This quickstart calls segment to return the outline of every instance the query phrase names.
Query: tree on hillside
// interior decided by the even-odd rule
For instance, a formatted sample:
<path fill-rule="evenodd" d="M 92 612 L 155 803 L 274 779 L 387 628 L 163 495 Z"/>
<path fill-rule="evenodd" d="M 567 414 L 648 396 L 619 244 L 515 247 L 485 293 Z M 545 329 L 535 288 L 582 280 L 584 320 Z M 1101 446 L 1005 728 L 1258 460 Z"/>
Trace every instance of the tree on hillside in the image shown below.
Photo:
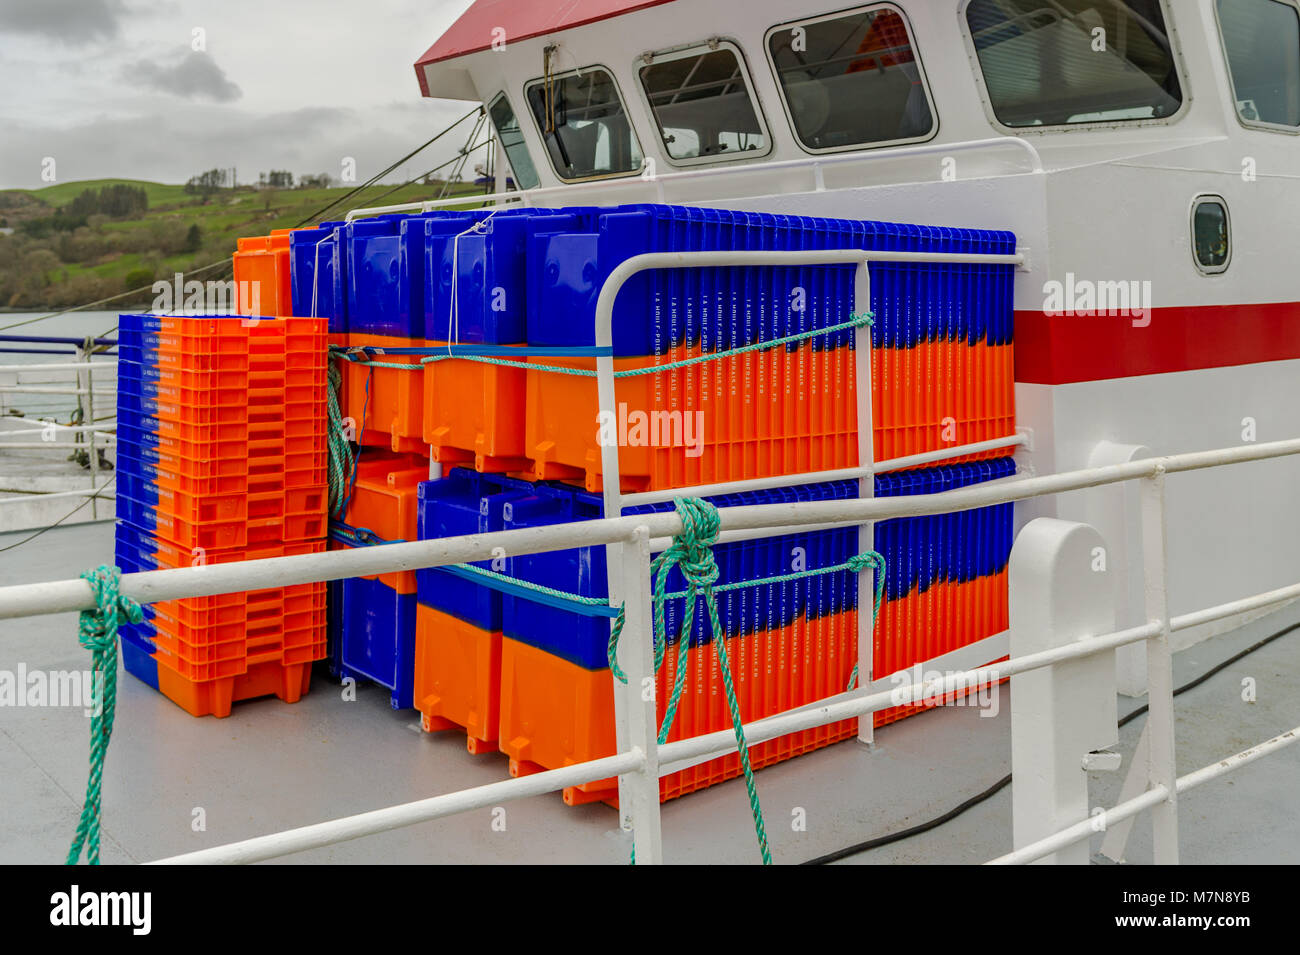
<path fill-rule="evenodd" d="M 202 235 L 201 230 L 198 224 L 194 223 L 190 227 L 186 234 L 183 249 L 184 252 L 189 253 L 197 252 L 201 247 L 202 243 Z"/>
<path fill-rule="evenodd" d="M 85 219 L 92 214 L 102 214 L 114 218 L 129 218 L 141 216 L 148 208 L 148 197 L 145 188 L 121 184 L 114 184 L 97 189 L 87 189 L 58 211 L 57 215 L 70 218 Z"/>
<path fill-rule="evenodd" d="M 192 177 L 186 183 L 184 189 L 187 194 L 196 194 L 200 196 L 205 205 L 211 195 L 220 189 L 228 188 L 234 184 L 231 180 L 230 170 L 214 168 Z"/>
<path fill-rule="evenodd" d="M 293 174 L 286 170 L 272 170 L 268 172 L 259 173 L 258 185 L 263 188 L 293 188 Z"/>

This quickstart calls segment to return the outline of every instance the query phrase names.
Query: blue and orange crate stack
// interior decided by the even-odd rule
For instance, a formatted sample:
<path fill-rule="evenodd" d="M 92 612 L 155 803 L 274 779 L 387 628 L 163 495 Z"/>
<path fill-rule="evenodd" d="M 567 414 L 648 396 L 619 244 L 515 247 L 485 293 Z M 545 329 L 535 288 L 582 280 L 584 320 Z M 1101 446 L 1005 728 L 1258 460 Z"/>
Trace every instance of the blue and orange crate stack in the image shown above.
<path fill-rule="evenodd" d="M 328 528 L 326 461 L 327 333 L 323 320 L 288 317 L 121 315 L 119 356 L 116 562 L 126 573 L 324 551 Z M 312 662 L 326 656 L 325 585 L 308 584 L 159 603 L 145 608 L 145 621 L 122 628 L 125 668 L 194 715 L 228 716 L 234 701 L 272 695 L 293 703 L 309 688 Z M 277 257 L 287 279 L 287 249 L 255 249 L 256 258 Z M 263 306 L 281 308 L 272 289 L 263 287 Z"/>
<path fill-rule="evenodd" d="M 340 411 L 361 450 L 332 546 L 449 536 L 596 518 L 604 513 L 593 329 L 596 297 L 612 269 L 632 255 L 654 251 L 816 249 L 820 248 L 1011 253 L 1015 237 L 1006 233 L 652 205 L 435 213 L 323 224 L 288 235 L 293 313 L 326 319 L 340 377 Z M 617 380 L 620 491 L 656 491 L 842 468 L 858 465 L 852 266 L 801 268 L 697 268 L 643 273 L 629 282 L 614 305 L 613 348 L 616 370 L 634 371 L 816 331 L 802 340 Z M 394 707 L 418 709 L 424 729 L 463 731 L 471 753 L 503 752 L 515 774 L 612 754 L 614 681 L 606 657 L 610 617 L 565 601 L 546 601 L 528 583 L 594 599 L 607 594 L 603 547 L 523 557 L 504 554 L 480 564 L 494 579 L 460 568 L 432 569 L 331 585 L 331 661 L 335 674 L 366 679 L 387 689 Z M 1014 432 L 1011 266 L 881 263 L 871 265 L 873 446 L 876 461 L 1007 436 Z M 1009 505 L 952 515 L 881 522 L 874 543 L 885 559 L 884 601 L 873 631 L 876 678 L 995 634 L 1007 626 L 1005 568 L 1012 540 Z M 841 571 L 726 591 L 718 602 L 743 717 L 752 720 L 844 691 L 856 660 L 860 599 L 872 603 L 853 572 Z M 661 717 L 678 651 L 690 653 L 688 685 L 670 739 L 729 728 L 714 642 L 700 609 L 688 624 L 678 598 L 666 608 L 671 645 L 658 679 Z M 721 544 L 714 548 L 724 583 L 840 566 L 858 550 L 856 527 Z M 1015 466 L 1005 453 L 988 452 L 876 477 L 876 495 L 931 493 L 1011 476 Z M 857 483 L 842 481 L 722 495 L 709 500 L 724 505 L 857 497 Z M 754 746 L 754 765 L 766 765 L 855 735 L 854 720 Z M 740 774 L 739 758 L 732 755 L 664 778 L 661 795 L 671 798 Z M 614 780 L 604 780 L 564 793 L 569 803 L 615 799 Z M 918 710 L 903 707 L 877 714 L 878 726 Z M 624 509 L 626 513 L 672 509 L 665 503 Z M 644 430 L 651 420 L 668 432 L 656 439 Z"/>

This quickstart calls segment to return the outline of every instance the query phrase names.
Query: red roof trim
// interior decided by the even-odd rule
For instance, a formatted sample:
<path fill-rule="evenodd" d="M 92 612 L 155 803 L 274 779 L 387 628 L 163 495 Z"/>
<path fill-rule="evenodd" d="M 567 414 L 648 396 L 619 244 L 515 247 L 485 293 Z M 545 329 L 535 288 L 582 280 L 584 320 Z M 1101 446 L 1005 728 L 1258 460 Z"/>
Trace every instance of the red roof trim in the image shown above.
<path fill-rule="evenodd" d="M 423 95 L 429 95 L 422 66 L 490 49 L 497 29 L 505 30 L 506 43 L 539 37 L 664 4 L 673 0 L 564 0 L 558 3 L 554 0 L 477 0 L 417 61 L 415 66 Z"/>

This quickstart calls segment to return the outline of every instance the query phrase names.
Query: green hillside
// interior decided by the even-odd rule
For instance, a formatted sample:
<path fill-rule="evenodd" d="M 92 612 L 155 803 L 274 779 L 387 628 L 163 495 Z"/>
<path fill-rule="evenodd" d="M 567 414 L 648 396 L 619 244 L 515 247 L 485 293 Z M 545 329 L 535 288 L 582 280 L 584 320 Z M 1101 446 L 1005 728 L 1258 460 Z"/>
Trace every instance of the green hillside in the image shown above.
<path fill-rule="evenodd" d="M 188 192 L 184 186 L 122 179 L 106 179 L 57 184 L 34 190 L 0 190 L 0 310 L 42 310 L 89 304 L 203 266 L 229 259 L 240 237 L 264 235 L 273 229 L 298 227 L 334 200 L 346 196 L 352 187 L 261 189 L 245 186 L 217 190 L 205 198 Z M 391 205 L 438 198 L 442 183 L 402 185 L 376 185 L 326 211 L 324 219 L 342 219 L 349 209 L 375 205 Z M 84 214 L 96 200 L 83 194 L 109 187 L 126 187 L 144 209 L 126 215 Z M 469 184 L 454 184 L 450 195 L 477 196 L 482 192 Z M 115 301 L 112 307 L 148 302 L 148 293 Z"/>
<path fill-rule="evenodd" d="M 194 198 L 186 194 L 182 185 L 173 185 L 130 179 L 100 179 L 56 184 L 33 190 L 14 190 L 25 192 L 37 199 L 52 206 L 59 206 L 68 202 L 87 189 L 99 189 L 105 186 L 122 184 L 144 188 L 151 207 L 167 203 L 179 203 Z"/>

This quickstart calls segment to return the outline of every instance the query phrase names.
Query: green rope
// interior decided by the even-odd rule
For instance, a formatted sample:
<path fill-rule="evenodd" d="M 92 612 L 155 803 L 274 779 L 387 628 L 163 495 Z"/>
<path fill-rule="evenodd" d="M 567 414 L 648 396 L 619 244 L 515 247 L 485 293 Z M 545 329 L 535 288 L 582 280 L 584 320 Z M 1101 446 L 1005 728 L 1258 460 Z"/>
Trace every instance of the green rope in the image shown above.
<path fill-rule="evenodd" d="M 95 570 L 82 573 L 81 577 L 90 583 L 97 609 L 80 613 L 78 638 L 81 645 L 93 653 L 92 715 L 90 733 L 90 766 L 85 800 L 77 828 L 65 863 L 69 865 L 78 864 L 84 845 L 89 864 L 98 865 L 100 861 L 100 833 L 101 791 L 104 763 L 114 724 L 118 659 L 118 627 L 123 622 L 140 623 L 143 619 L 142 607 L 135 601 L 119 594 L 121 571 L 116 567 L 102 565 Z"/>
<path fill-rule="evenodd" d="M 678 499 L 675 503 L 684 528 L 668 549 L 651 563 L 654 577 L 653 630 L 654 672 L 661 669 L 667 646 L 665 601 L 685 597 L 687 602 L 678 641 L 677 665 L 672 690 L 656 742 L 666 744 L 684 690 L 687 665 L 689 630 L 693 622 L 696 599 L 702 595 L 707 608 L 729 710 L 741 760 L 763 864 L 770 865 L 772 861 L 732 677 L 725 636 L 718 615 L 715 594 L 729 590 L 794 580 L 848 570 L 858 574 L 871 567 L 876 573 L 870 632 L 874 632 L 884 591 L 885 562 L 883 556 L 873 551 L 853 556 L 841 564 L 717 586 L 718 569 L 711 550 L 718 534 L 718 516 L 715 507 L 700 499 Z M 625 605 L 613 623 L 606 655 L 613 674 L 623 684 L 628 680 L 617 662 L 617 648 L 625 620 Z M 688 581 L 688 591 L 666 592 L 668 572 L 677 565 Z M 858 669 L 856 662 L 847 687 L 850 691 L 857 681 Z M 635 844 L 631 854 L 631 863 L 635 865 Z"/>
<path fill-rule="evenodd" d="M 678 708 L 685 682 L 689 635 L 687 629 L 693 619 L 697 599 L 703 597 L 708 613 L 728 705 L 746 783 L 762 864 L 771 866 L 772 860 L 732 676 L 725 635 L 718 615 L 714 587 L 720 573 L 711 550 L 718 537 L 719 519 L 715 506 L 698 498 L 676 499 L 675 506 L 683 526 L 668 549 L 653 561 L 651 568 L 654 579 L 654 666 L 656 673 L 661 668 L 667 645 L 665 604 L 668 597 L 666 581 L 673 566 L 680 569 L 688 584 L 683 630 L 678 643 L 678 659 L 673 688 L 657 738 L 659 745 L 666 742 Z M 618 638 L 625 621 L 625 607 L 612 627 L 608 653 L 612 671 L 624 683 L 627 679 L 615 662 Z M 630 857 L 635 864 L 635 844 Z"/>
<path fill-rule="evenodd" d="M 861 316 L 851 315 L 848 321 L 824 328 L 810 330 L 774 339 L 658 365 L 615 371 L 612 376 L 616 379 L 661 373 L 726 357 L 765 350 L 845 330 L 874 324 L 874 313 L 869 312 Z M 460 359 L 507 367 L 584 377 L 596 377 L 596 370 L 525 362 L 492 356 L 461 354 L 436 354 L 423 357 L 418 364 L 409 363 L 378 362 L 362 356 L 368 353 L 365 346 L 346 348 L 334 345 L 334 352 L 349 361 L 373 367 L 407 370 L 419 370 L 427 363 Z"/>
<path fill-rule="evenodd" d="M 336 362 L 330 362 L 328 398 L 327 402 L 329 422 L 328 437 L 328 465 L 330 513 L 336 517 L 343 518 L 348 488 L 356 463 L 355 453 L 347 437 L 346 430 L 341 413 L 339 395 L 342 385 L 342 372 Z"/>
<path fill-rule="evenodd" d="M 885 587 L 885 562 L 882 555 L 874 550 L 851 557 L 847 562 L 847 568 L 858 574 L 869 568 L 875 569 L 875 579 L 874 598 L 870 628 L 867 632 L 874 635 L 875 624 L 879 618 L 879 613 Z M 856 685 L 859 673 L 859 665 L 855 662 L 846 690 L 851 691 Z"/>

